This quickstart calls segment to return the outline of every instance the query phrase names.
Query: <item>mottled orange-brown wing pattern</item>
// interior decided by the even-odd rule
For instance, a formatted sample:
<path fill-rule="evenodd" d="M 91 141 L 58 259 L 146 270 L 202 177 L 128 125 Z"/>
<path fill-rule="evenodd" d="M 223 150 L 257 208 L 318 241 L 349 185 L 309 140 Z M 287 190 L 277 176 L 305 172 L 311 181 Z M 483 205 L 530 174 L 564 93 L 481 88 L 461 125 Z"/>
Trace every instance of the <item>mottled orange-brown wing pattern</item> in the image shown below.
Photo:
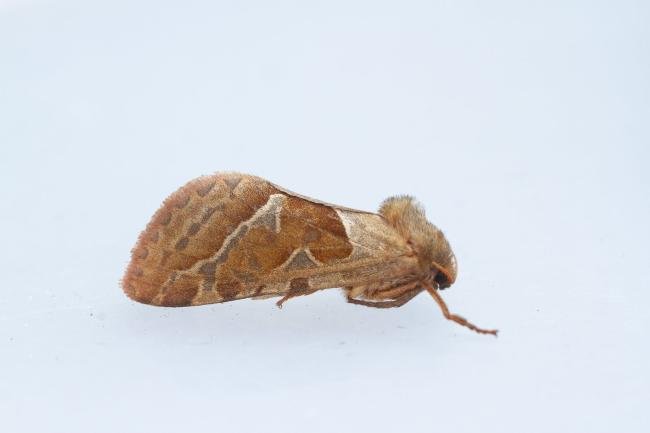
<path fill-rule="evenodd" d="M 199 305 L 245 298 L 307 293 L 330 287 L 369 285 L 411 279 L 417 272 L 417 261 L 409 245 L 379 215 L 335 206 L 296 195 L 258 177 L 234 173 L 219 173 L 191 181 L 170 196 L 156 213 L 140 237 L 132 252 L 132 258 L 122 282 L 124 290 L 131 298 L 144 303 L 167 306 Z"/>

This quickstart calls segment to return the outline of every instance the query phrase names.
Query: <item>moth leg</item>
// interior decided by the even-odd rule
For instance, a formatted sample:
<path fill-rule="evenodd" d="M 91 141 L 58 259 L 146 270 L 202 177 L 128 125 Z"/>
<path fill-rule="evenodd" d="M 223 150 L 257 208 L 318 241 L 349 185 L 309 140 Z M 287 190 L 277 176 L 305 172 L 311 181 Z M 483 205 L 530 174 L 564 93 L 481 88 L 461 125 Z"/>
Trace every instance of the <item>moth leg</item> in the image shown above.
<path fill-rule="evenodd" d="M 375 300 L 390 300 L 395 299 L 403 294 L 412 290 L 419 287 L 420 282 L 414 282 L 391 288 L 387 289 L 383 289 L 379 291 L 372 293 L 373 296 L 368 295 L 365 297 Z"/>
<path fill-rule="evenodd" d="M 275 303 L 280 308 L 282 308 L 283 303 L 292 298 L 312 294 L 320 289 L 315 289 L 307 287 L 301 287 L 299 288 L 293 288 L 288 291 L 280 300 Z"/>
<path fill-rule="evenodd" d="M 409 301 L 423 290 L 419 287 L 406 292 L 392 300 L 388 301 L 367 301 L 353 298 L 349 296 L 347 298 L 347 302 L 352 304 L 361 305 L 369 307 L 380 308 L 390 308 L 399 307 L 403 305 Z"/>
<path fill-rule="evenodd" d="M 443 314 L 446 319 L 453 321 L 474 331 L 481 334 L 489 334 L 497 336 L 497 330 L 488 330 L 480 328 L 468 321 L 464 318 L 458 315 L 450 313 L 450 312 L 444 301 L 439 294 L 436 289 L 429 285 L 425 285 L 426 289 L 429 293 L 434 299 L 437 303 L 441 309 Z"/>

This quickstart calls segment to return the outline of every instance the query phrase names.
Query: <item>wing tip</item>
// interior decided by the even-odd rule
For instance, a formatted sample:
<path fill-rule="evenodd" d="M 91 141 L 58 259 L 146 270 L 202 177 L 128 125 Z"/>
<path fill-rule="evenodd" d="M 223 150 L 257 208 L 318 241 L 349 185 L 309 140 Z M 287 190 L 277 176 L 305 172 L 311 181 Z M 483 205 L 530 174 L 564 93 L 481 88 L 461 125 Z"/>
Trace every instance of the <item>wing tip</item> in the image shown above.
<path fill-rule="evenodd" d="M 151 304 L 153 297 L 151 293 L 148 295 L 145 290 L 140 290 L 145 286 L 142 284 L 142 270 L 132 259 L 126 270 L 124 275 L 120 281 L 120 285 L 125 295 L 132 300 L 144 304 Z"/>

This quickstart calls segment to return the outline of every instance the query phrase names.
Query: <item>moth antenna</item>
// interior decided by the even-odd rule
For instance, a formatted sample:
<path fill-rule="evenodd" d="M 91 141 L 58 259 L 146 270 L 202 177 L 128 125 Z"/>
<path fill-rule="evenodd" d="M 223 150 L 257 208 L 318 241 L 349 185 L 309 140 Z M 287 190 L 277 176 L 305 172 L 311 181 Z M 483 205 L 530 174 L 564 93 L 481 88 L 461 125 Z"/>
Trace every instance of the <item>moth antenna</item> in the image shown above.
<path fill-rule="evenodd" d="M 498 330 L 488 330 L 480 328 L 470 322 L 464 318 L 458 315 L 450 313 L 449 309 L 442 298 L 435 288 L 428 283 L 424 283 L 423 285 L 439 306 L 445 318 L 449 320 L 453 321 L 474 331 L 481 334 L 490 334 L 496 337 L 498 333 Z"/>

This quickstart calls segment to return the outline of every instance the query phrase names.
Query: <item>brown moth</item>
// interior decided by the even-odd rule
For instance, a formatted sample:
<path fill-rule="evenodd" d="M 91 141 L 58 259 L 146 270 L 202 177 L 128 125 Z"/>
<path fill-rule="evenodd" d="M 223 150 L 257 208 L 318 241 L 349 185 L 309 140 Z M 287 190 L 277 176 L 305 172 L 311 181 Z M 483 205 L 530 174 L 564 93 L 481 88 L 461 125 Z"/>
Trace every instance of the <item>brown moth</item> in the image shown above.
<path fill-rule="evenodd" d="M 410 196 L 391 197 L 384 201 L 377 214 L 329 204 L 293 193 L 258 177 L 236 173 L 218 173 L 191 181 L 167 198 L 139 237 L 122 282 L 123 289 L 130 298 L 146 304 L 175 307 L 217 303 L 247 298 L 256 299 L 281 296 L 278 306 L 293 297 L 307 295 L 323 289 L 342 287 L 350 303 L 378 308 L 400 307 L 425 289 L 440 306 L 445 317 L 479 333 L 496 335 L 498 331 L 481 329 L 457 315 L 450 313 L 438 292 L 454 283 L 457 273 L 456 259 L 443 233 L 426 219 L 423 208 Z"/>

